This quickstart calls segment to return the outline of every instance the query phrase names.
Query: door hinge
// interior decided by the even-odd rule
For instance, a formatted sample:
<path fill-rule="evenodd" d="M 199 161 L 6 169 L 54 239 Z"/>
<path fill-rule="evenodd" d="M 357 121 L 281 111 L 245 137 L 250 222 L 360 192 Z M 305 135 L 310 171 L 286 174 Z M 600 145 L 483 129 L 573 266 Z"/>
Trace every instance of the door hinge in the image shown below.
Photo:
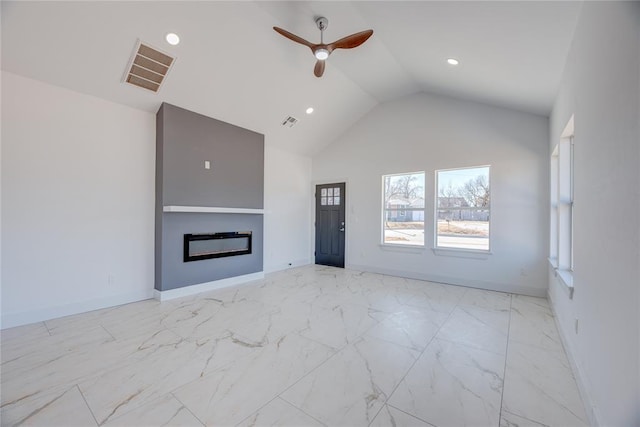
<path fill-rule="evenodd" d="M 316 256 L 316 251 L 314 251 L 314 256 Z"/>

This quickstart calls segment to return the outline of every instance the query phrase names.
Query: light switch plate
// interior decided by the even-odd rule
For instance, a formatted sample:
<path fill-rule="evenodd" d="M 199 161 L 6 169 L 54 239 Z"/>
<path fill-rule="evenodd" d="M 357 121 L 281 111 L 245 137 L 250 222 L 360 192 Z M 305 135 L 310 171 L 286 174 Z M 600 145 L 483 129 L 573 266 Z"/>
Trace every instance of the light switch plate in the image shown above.
<path fill-rule="evenodd" d="M 211 161 L 206 160 L 204 163 L 205 170 L 206 169 L 211 169 L 210 162 Z"/>

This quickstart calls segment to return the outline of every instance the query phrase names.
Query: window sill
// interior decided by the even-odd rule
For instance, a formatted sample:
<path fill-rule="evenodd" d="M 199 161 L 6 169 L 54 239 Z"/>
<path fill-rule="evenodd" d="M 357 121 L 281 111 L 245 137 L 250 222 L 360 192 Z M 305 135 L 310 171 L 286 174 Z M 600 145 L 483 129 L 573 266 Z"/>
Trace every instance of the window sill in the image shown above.
<path fill-rule="evenodd" d="M 573 283 L 573 272 L 569 270 L 561 269 L 558 268 L 558 258 L 548 258 L 549 265 L 553 270 L 554 275 L 562 285 L 562 287 L 566 292 L 569 297 L 569 299 L 573 299 L 574 288 Z"/>
<path fill-rule="evenodd" d="M 379 244 L 380 248 L 386 251 L 390 251 L 410 253 L 423 253 L 425 250 L 425 246 L 412 245 L 392 244 Z"/>
<path fill-rule="evenodd" d="M 436 248 L 432 248 L 435 255 L 474 259 L 488 259 L 490 255 L 492 255 L 491 251 L 473 250 L 467 249 L 449 248 L 445 248 L 440 247 Z"/>
<path fill-rule="evenodd" d="M 573 283 L 573 272 L 568 270 L 562 270 L 557 268 L 553 271 L 555 275 L 563 285 L 563 289 L 568 293 L 569 299 L 573 299 L 574 288 Z"/>

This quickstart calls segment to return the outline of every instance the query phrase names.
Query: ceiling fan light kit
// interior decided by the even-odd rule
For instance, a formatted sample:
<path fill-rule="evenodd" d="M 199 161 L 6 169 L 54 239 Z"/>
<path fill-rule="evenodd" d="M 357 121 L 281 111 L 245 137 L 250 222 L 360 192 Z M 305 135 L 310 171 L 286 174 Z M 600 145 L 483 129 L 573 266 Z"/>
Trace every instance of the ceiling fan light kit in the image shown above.
<path fill-rule="evenodd" d="M 325 44 L 323 38 L 324 31 L 328 26 L 328 19 L 324 17 L 318 17 L 315 21 L 321 35 L 321 39 L 319 44 L 314 44 L 298 36 L 278 27 L 272 27 L 276 32 L 293 41 L 306 46 L 310 48 L 317 60 L 314 69 L 314 73 L 317 78 L 323 75 L 325 67 L 325 61 L 335 49 L 351 49 L 359 46 L 371 37 L 373 30 L 365 30 L 348 36 L 329 44 Z"/>
<path fill-rule="evenodd" d="M 329 55 L 329 51 L 327 49 L 321 48 L 317 48 L 314 54 L 317 59 L 319 60 L 323 60 L 327 59 Z"/>

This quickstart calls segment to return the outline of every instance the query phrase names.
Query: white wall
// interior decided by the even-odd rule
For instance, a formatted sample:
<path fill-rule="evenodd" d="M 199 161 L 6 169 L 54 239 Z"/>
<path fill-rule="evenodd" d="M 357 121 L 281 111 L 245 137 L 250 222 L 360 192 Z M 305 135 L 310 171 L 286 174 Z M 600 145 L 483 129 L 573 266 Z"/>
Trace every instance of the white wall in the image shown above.
<path fill-rule="evenodd" d="M 2 324 L 4 328 L 148 298 L 153 296 L 155 115 L 3 71 L 1 172 L 2 264 L 1 284 Z M 311 158 L 270 146 L 268 136 L 265 151 L 265 218 L 264 271 L 269 272 L 309 263 L 310 198 Z"/>
<path fill-rule="evenodd" d="M 2 267 L 2 326 L 7 327 L 146 298 L 153 294 L 155 115 L 9 73 L 2 72 Z"/>
<path fill-rule="evenodd" d="M 548 245 L 548 118 L 435 95 L 418 94 L 379 106 L 362 119 L 344 135 L 313 159 L 312 180 L 316 183 L 347 180 L 347 265 L 353 268 L 444 282 L 541 296 L 546 294 L 546 257 Z M 419 171 L 426 171 L 426 202 L 427 218 L 433 218 L 435 190 L 434 171 L 438 169 L 485 165 L 491 165 L 491 253 L 485 260 L 436 255 L 432 250 L 434 238 L 433 224 L 427 220 L 425 234 L 426 250 L 391 250 L 381 246 L 381 178 L 383 174 Z"/>
<path fill-rule="evenodd" d="M 638 124 L 640 116 L 640 2 L 585 2 L 577 26 L 564 73 L 562 85 L 552 113 L 550 131 L 552 145 L 558 142 L 562 130 L 571 115 L 575 113 L 574 287 L 574 298 L 570 300 L 562 285 L 550 274 L 549 292 L 568 353 L 572 359 L 592 423 L 607 426 L 623 426 L 640 425 L 640 316 L 640 194 L 640 133 Z M 576 318 L 579 323 L 578 333 L 573 329 Z"/>
<path fill-rule="evenodd" d="M 311 158 L 292 153 L 269 145 L 269 139 L 267 135 L 265 147 L 265 204 L 264 269 L 266 273 L 309 263 L 309 233 L 311 221 L 311 216 L 309 208 L 311 197 L 309 186 L 311 178 Z"/>

